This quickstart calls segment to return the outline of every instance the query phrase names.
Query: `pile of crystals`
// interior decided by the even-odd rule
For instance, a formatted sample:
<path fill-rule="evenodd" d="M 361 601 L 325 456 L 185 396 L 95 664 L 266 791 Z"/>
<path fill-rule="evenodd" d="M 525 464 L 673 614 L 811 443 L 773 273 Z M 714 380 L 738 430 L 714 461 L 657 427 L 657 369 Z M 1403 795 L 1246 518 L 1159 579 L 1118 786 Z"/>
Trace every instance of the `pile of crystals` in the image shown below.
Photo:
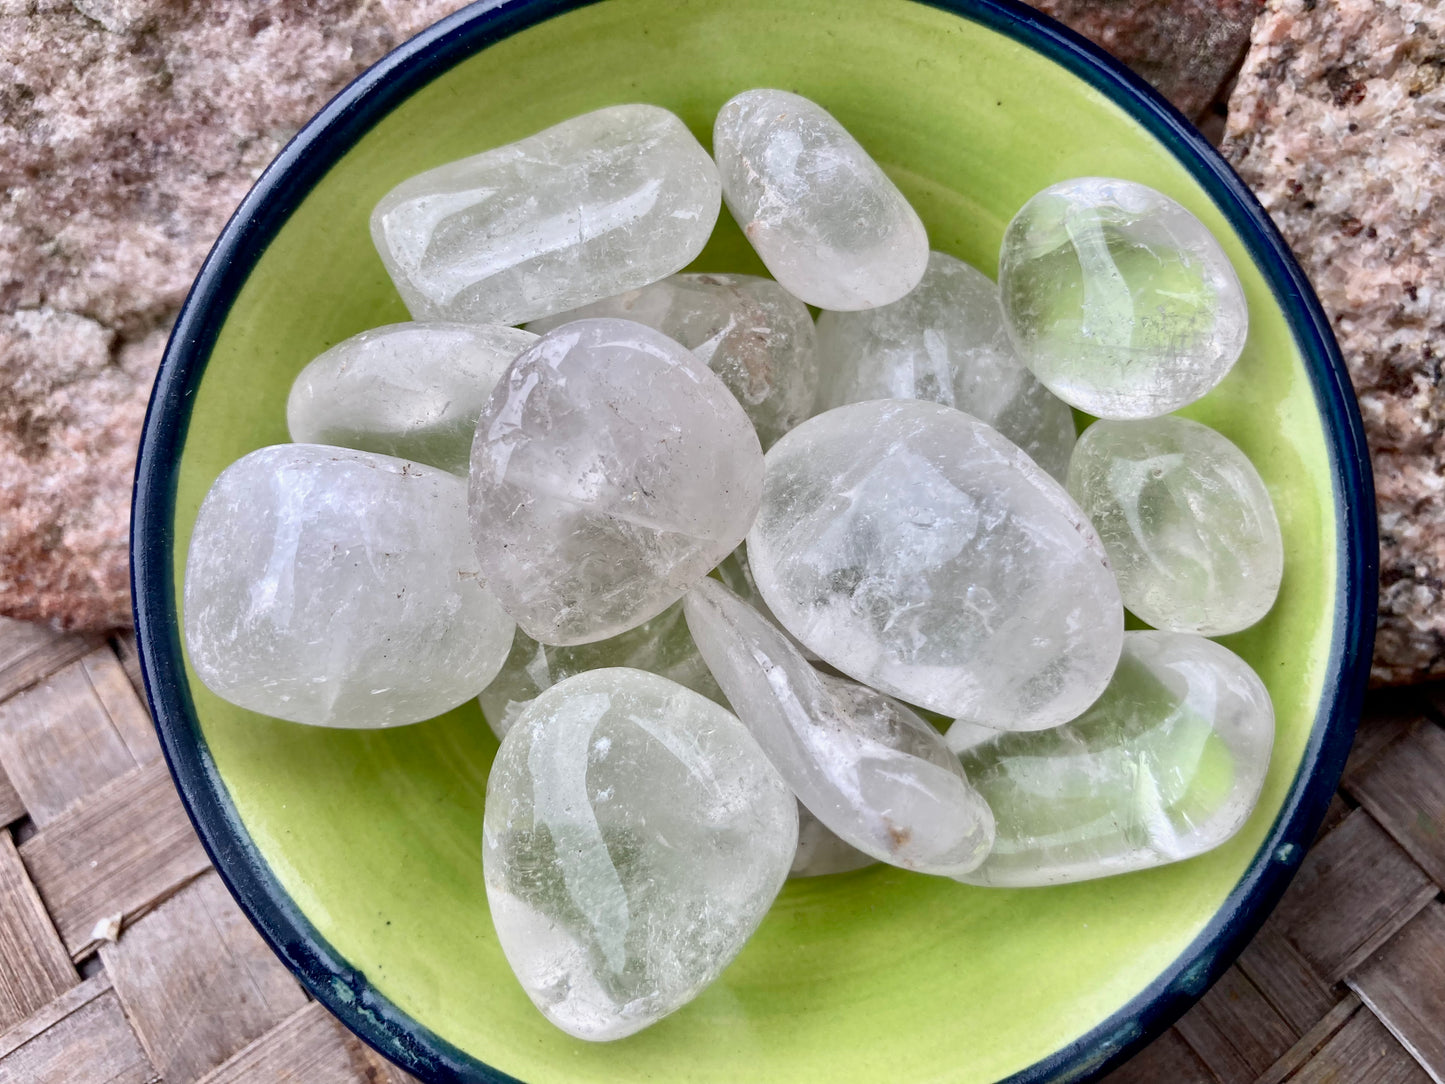
<path fill-rule="evenodd" d="M 649 104 L 610 107 L 408 179 L 382 198 L 370 220 L 377 249 L 416 322 L 376 328 L 332 347 L 299 373 L 287 407 L 292 443 L 254 451 L 222 473 L 199 511 L 185 574 L 185 635 L 197 674 L 218 695 L 258 713 L 325 727 L 379 727 L 420 722 L 476 697 L 501 740 L 489 781 L 482 836 L 486 892 L 499 941 L 526 992 L 552 1023 L 580 1039 L 625 1037 L 679 1008 L 716 978 L 759 924 L 786 880 L 882 863 L 979 886 L 1047 886 L 1189 859 L 1238 831 L 1261 793 L 1275 726 L 1268 692 L 1246 662 L 1209 638 L 1254 624 L 1274 605 L 1284 564 L 1280 531 L 1264 483 L 1244 454 L 1219 432 L 1171 413 L 1209 393 L 1241 354 L 1248 320 L 1243 289 L 1215 238 L 1181 205 L 1138 183 L 1089 177 L 1050 186 L 1025 204 L 1004 232 L 997 281 L 929 245 L 924 223 L 862 146 L 820 106 L 787 92 L 753 89 L 730 100 L 717 116 L 711 158 L 675 115 Z M 723 200 L 773 277 L 678 273 L 704 249 Z M 1125 632 L 1125 606 L 1153 630 Z M 1077 440 L 1074 407 L 1096 418 Z"/>

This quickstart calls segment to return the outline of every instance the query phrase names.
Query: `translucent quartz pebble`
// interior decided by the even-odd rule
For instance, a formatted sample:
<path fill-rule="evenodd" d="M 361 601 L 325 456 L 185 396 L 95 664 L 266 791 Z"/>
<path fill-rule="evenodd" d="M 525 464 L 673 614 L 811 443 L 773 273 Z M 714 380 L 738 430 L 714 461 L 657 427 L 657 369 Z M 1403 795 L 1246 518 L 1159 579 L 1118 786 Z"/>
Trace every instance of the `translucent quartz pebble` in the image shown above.
<path fill-rule="evenodd" d="M 1281 584 L 1284 556 L 1280 527 L 1263 480 L 1242 451 L 1219 432 L 1188 419 L 1170 416 L 1152 420 L 1095 422 L 1081 438 L 1069 469 L 1068 488 L 1096 526 L 1116 573 L 1125 605 L 1146 622 L 1161 630 L 1218 635 L 1242 630 L 1260 620 L 1272 607 Z"/>
<path fill-rule="evenodd" d="M 1249 318 L 1243 290 L 1230 262 L 1208 228 L 1183 207 L 1151 188 L 1124 180 L 1082 178 L 1050 186 L 1028 201 L 1007 227 L 1000 252 L 999 283 L 1008 327 L 1021 357 L 1043 383 L 1063 400 L 1101 418 L 1140 418 L 1164 415 L 1202 397 L 1226 375 L 1243 350 Z"/>
<path fill-rule="evenodd" d="M 828 309 L 853 310 L 888 304 L 907 294 L 922 278 L 929 254 L 925 227 L 906 199 L 877 164 L 836 119 L 810 100 L 781 90 L 760 89 L 743 92 L 726 103 L 715 120 L 713 146 L 727 206 L 773 277 L 789 292 L 808 303 Z"/>
<path fill-rule="evenodd" d="M 758 590 L 746 557 L 746 545 L 742 544 L 720 563 L 715 571 L 718 579 L 743 601 L 776 626 L 802 655 L 811 662 L 819 661 L 818 656 L 789 633 L 774 616 Z"/>
<path fill-rule="evenodd" d="M 617 318 L 576 321 L 549 332 L 515 360 L 479 419 L 471 460 L 470 505 L 473 536 L 487 584 L 528 635 L 545 644 L 566 645 L 605 639 L 642 623 L 674 602 L 739 544 L 755 515 L 762 489 L 763 459 L 756 432 L 737 401 L 716 375 L 676 342 L 643 325 Z"/>
<path fill-rule="evenodd" d="M 849 845 L 832 832 L 800 803 L 798 807 L 799 825 L 798 848 L 789 874 L 789 878 L 805 878 L 852 871 L 876 864 L 876 859 Z"/>
<path fill-rule="evenodd" d="M 814 324 L 806 306 L 769 279 L 751 275 L 683 274 L 556 316 L 531 323 L 528 329 L 539 333 L 582 317 L 618 317 L 633 320 L 658 330 L 682 344 L 719 375 L 753 421 L 764 448 L 811 413 L 819 379 Z"/>
<path fill-rule="evenodd" d="M 912 292 L 893 304 L 859 312 L 821 312 L 817 326 L 822 372 L 818 410 L 879 398 L 922 399 L 956 407 L 986 422 L 1022 448 L 1053 477 L 1063 480 L 1076 433 L 1071 408 L 1047 390 L 1018 360 L 1004 327 L 997 286 L 980 271 L 948 254 L 932 252 L 924 278 Z"/>
<path fill-rule="evenodd" d="M 763 504 L 746 545 L 756 585 L 780 621 L 825 661 L 857 680 L 921 707 L 1003 729 L 1043 729 L 1080 714 L 1103 690 L 1117 662 L 1123 630 L 1123 607 L 1101 543 L 1084 515 L 1063 488 L 995 430 L 956 409 L 917 400 L 877 400 L 828 410 L 795 428 L 769 452 Z"/>
<path fill-rule="evenodd" d="M 518 629 L 509 656 L 497 676 L 479 697 L 480 706 L 492 731 L 501 739 L 528 705 L 542 691 L 575 674 L 608 667 L 625 667 L 643 670 L 663 676 L 726 706 L 725 699 L 693 642 L 683 614 L 680 601 L 645 623 L 609 639 L 571 647 L 543 646 Z"/>
<path fill-rule="evenodd" d="M 734 709 L 801 802 L 821 822 L 846 843 L 883 862 L 922 872 L 950 875 L 974 868 L 987 852 L 992 835 L 992 818 L 938 732 L 901 704 L 856 683 L 820 674 L 796 651 L 783 633 L 716 581 L 705 578 L 685 597 L 685 613 L 696 644 Z"/>
<path fill-rule="evenodd" d="M 1273 708 L 1266 688 L 1246 662 L 1221 645 L 1194 635 L 1144 631 L 1127 633 L 1118 672 L 1105 694 L 1085 714 L 1065 726 L 1037 733 L 1005 734 L 973 746 L 961 755 L 966 771 L 994 811 L 998 832 L 992 852 L 979 868 L 959 878 L 973 884 L 1007 887 L 1058 884 L 1153 867 L 1198 855 L 1226 841 L 1244 824 L 1258 799 L 1269 762 L 1274 731 Z"/>
<path fill-rule="evenodd" d="M 303 369 L 292 386 L 287 407 L 287 424 L 293 441 L 356 448 L 405 458 L 455 473 L 466 474 L 476 421 L 492 390 L 514 357 L 537 339 L 535 335 L 517 328 L 440 323 L 398 323 L 360 333 L 325 351 Z"/>
<path fill-rule="evenodd" d="M 720 209 L 719 177 L 711 158 L 675 115 L 654 105 L 618 105 L 572 118 L 528 138 L 412 176 L 385 195 L 371 215 L 371 233 L 377 249 L 410 312 L 418 319 L 445 319 L 479 323 L 514 324 L 577 307 L 660 279 L 686 266 L 706 244 Z"/>
<path fill-rule="evenodd" d="M 715 979 L 756 928 L 784 883 L 797 846 L 797 803 L 747 730 L 726 709 L 665 678 L 630 668 L 593 670 L 557 683 L 532 702 L 503 740 L 488 781 L 483 833 L 485 887 L 501 948 L 529 997 L 552 1023 L 576 1038 L 605 1041 L 632 1034 L 681 1007 Z"/>
<path fill-rule="evenodd" d="M 387 456 L 318 445 L 286 444 L 255 450 L 224 470 L 201 504 L 190 543 L 184 586 L 184 627 L 190 659 L 202 681 L 219 696 L 249 710 L 300 723 L 353 728 L 394 726 L 428 719 L 475 697 L 495 676 L 507 655 L 515 625 L 482 585 L 467 532 L 465 483 L 448 473 Z"/>

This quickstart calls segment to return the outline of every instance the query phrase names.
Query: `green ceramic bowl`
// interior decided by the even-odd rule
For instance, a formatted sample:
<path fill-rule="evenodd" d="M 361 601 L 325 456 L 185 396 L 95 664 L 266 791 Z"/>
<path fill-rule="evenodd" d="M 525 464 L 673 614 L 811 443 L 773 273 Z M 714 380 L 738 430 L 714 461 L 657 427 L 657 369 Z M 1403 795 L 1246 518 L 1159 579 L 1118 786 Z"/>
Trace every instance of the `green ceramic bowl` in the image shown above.
<path fill-rule="evenodd" d="M 243 908 L 307 987 L 366 1040 L 424 1080 L 560 1082 L 983 1082 L 1079 1079 L 1097 1073 L 1174 1019 L 1226 965 L 1278 896 L 1319 822 L 1352 734 L 1372 635 L 1375 543 L 1367 460 L 1347 380 L 1316 300 L 1267 219 L 1217 155 L 1158 96 L 1076 37 L 1024 9 L 995 1 L 607 0 L 586 5 L 541 1 L 468 8 L 402 47 L 336 98 L 279 156 L 230 222 L 192 291 L 163 362 L 141 448 L 134 508 L 133 557 L 136 618 L 150 698 L 172 772 L 204 842 Z M 1234 841 L 1208 856 L 1160 870 L 1049 890 L 991 891 L 885 868 L 789 884 L 754 938 L 713 988 L 659 1025 L 617 1044 L 589 1045 L 559 1033 L 532 1007 L 506 966 L 488 917 L 478 848 L 485 780 L 497 744 L 473 704 L 418 726 L 375 732 L 320 730 L 259 717 L 221 701 L 196 681 L 179 643 L 176 605 L 191 528 L 205 490 L 225 466 L 252 448 L 286 440 L 285 401 L 293 376 L 316 353 L 365 328 L 407 318 L 368 237 L 368 211 L 403 177 L 611 103 L 652 102 L 674 109 L 706 144 L 716 109 L 735 92 L 758 86 L 790 88 L 822 103 L 877 157 L 923 216 L 934 244 L 992 273 L 1004 223 L 1041 186 L 1095 173 L 1141 180 L 1175 197 L 1213 228 L 1243 279 L 1253 319 L 1247 349 L 1230 378 L 1187 413 L 1224 431 L 1258 464 L 1278 508 L 1289 559 L 1279 603 L 1260 626 L 1227 640 L 1269 684 L 1279 719 L 1274 759 L 1258 812 Z M 697 270 L 761 271 L 759 263 L 725 213 Z"/>

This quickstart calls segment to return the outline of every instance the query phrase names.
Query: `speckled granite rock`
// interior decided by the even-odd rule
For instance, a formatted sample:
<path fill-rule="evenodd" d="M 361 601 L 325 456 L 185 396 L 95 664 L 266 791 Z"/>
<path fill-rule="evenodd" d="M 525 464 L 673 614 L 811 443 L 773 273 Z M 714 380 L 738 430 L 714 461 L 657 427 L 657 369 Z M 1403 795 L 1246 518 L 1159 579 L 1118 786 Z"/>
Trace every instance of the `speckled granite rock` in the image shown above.
<path fill-rule="evenodd" d="M 1253 44 L 1230 102 L 1224 152 L 1259 196 L 1298 255 L 1332 320 L 1356 387 L 1373 454 L 1382 535 L 1381 614 L 1373 677 L 1379 683 L 1401 683 L 1445 675 L 1445 408 L 1440 361 L 1445 352 L 1445 5 L 1404 0 L 1272 0 L 1253 31 Z"/>
<path fill-rule="evenodd" d="M 272 0 L 202 4 L 165 0 L 0 0 L 0 311 L 0 586 L 0 614 L 72 627 L 107 628 L 130 622 L 125 541 L 135 444 L 166 329 L 200 263 L 231 210 L 290 134 L 348 80 L 394 45 L 462 4 L 457 0 Z"/>

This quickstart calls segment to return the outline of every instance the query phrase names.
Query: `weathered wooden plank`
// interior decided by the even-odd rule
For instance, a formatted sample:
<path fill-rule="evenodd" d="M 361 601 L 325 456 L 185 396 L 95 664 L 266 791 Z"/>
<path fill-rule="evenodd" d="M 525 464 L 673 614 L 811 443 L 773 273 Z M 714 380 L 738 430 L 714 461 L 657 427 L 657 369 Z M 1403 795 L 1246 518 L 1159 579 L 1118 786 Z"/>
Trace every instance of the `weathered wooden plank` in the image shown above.
<path fill-rule="evenodd" d="M 1230 967 L 1201 1001 L 1178 1021 L 1175 1028 L 1222 1084 L 1250 1084 L 1292 1046 L 1299 1036 L 1238 967 Z"/>
<path fill-rule="evenodd" d="M 1434 902 L 1400 930 L 1384 947 L 1347 977 L 1351 987 L 1403 1045 L 1438 1080 L 1445 1080 L 1445 906 Z"/>
<path fill-rule="evenodd" d="M 1276 911 L 1240 955 L 1237 965 L 1295 1032 L 1303 1035 L 1337 1003 L 1338 999 L 1327 980 L 1321 976 L 1288 940 L 1285 927 Z"/>
<path fill-rule="evenodd" d="M 163 763 L 156 760 L 115 781 L 56 819 L 20 847 L 20 853 L 64 943 L 74 959 L 87 953 L 97 944 L 91 935 L 97 921 L 119 913 L 131 920 L 208 867 L 208 860 L 182 808 Z"/>
<path fill-rule="evenodd" d="M 66 1017 L 111 989 L 109 977 L 102 971 L 95 976 L 83 982 L 48 1002 L 31 1015 L 0 1034 L 0 1060 L 58 1023 Z"/>
<path fill-rule="evenodd" d="M 1 764 L 0 767 L 0 829 L 27 814 L 23 802 L 11 783 Z"/>
<path fill-rule="evenodd" d="M 28 877 L 8 832 L 0 830 L 0 1028 L 4 1028 L 26 1017 L 51 1000 L 81 982 L 68 955 Z"/>
<path fill-rule="evenodd" d="M 415 1084 L 415 1079 L 389 1063 L 349 1032 L 317 1002 L 309 1002 L 304 1008 L 258 1039 L 204 1079 L 200 1084 L 252 1084 L 263 1081 L 273 1084 Z"/>
<path fill-rule="evenodd" d="M 0 1056 L 0 1084 L 153 1084 L 161 1079 L 147 1059 L 114 994 L 107 985 L 89 990 L 54 1021 Z M 99 977 L 85 984 L 100 983 Z"/>
<path fill-rule="evenodd" d="M 107 647 L 88 654 L 83 661 L 87 675 L 98 698 L 137 764 L 143 764 L 160 757 L 161 751 L 155 730 L 141 696 L 137 693 L 115 653 Z"/>
<path fill-rule="evenodd" d="M 136 637 L 134 631 L 124 631 L 116 634 L 112 639 L 112 645 L 121 663 L 126 674 L 138 696 L 144 703 L 145 699 L 144 683 Z"/>
<path fill-rule="evenodd" d="M 1332 796 L 1320 826 L 1310 846 L 1312 846 L 1341 824 L 1354 809 L 1337 793 Z"/>
<path fill-rule="evenodd" d="M 1430 1076 L 1394 1038 L 1374 1014 L 1366 1008 L 1352 1015 L 1346 1023 L 1290 1080 L 1290 1084 L 1432 1084 Z"/>
<path fill-rule="evenodd" d="M 47 627 L 0 617 L 0 700 L 4 700 L 93 650 L 97 641 L 91 637 L 59 633 Z"/>
<path fill-rule="evenodd" d="M 1209 1084 L 1217 1084 L 1212 1074 L 1178 1032 L 1171 1029 L 1155 1040 L 1117 1070 L 1104 1078 L 1103 1084 Z"/>
<path fill-rule="evenodd" d="M 1378 947 L 1429 902 L 1437 890 L 1426 875 L 1364 810 L 1356 810 L 1310 851 L 1274 916 L 1290 941 L 1321 977 L 1335 982 Z"/>
<path fill-rule="evenodd" d="M 1422 717 L 1381 750 L 1347 781 L 1348 791 L 1425 871 L 1438 886 L 1445 887 L 1445 727 Z"/>
<path fill-rule="evenodd" d="M 1363 1011 L 1359 998 L 1352 993 L 1347 993 L 1345 999 L 1331 1009 L 1271 1066 L 1260 1075 L 1255 1084 L 1281 1084 L 1289 1078 L 1339 1032 L 1356 1012 Z"/>
<path fill-rule="evenodd" d="M 1341 784 L 1347 784 L 1383 749 L 1405 733 L 1426 714 L 1429 705 L 1417 688 L 1374 690 L 1367 699 L 1349 755 Z"/>
<path fill-rule="evenodd" d="M 101 945 L 100 954 L 123 1005 L 153 1064 L 169 1084 L 192 1084 L 307 1004 L 305 994 L 238 909 L 217 875 L 211 872 L 194 881 L 129 928 L 117 943 Z"/>

